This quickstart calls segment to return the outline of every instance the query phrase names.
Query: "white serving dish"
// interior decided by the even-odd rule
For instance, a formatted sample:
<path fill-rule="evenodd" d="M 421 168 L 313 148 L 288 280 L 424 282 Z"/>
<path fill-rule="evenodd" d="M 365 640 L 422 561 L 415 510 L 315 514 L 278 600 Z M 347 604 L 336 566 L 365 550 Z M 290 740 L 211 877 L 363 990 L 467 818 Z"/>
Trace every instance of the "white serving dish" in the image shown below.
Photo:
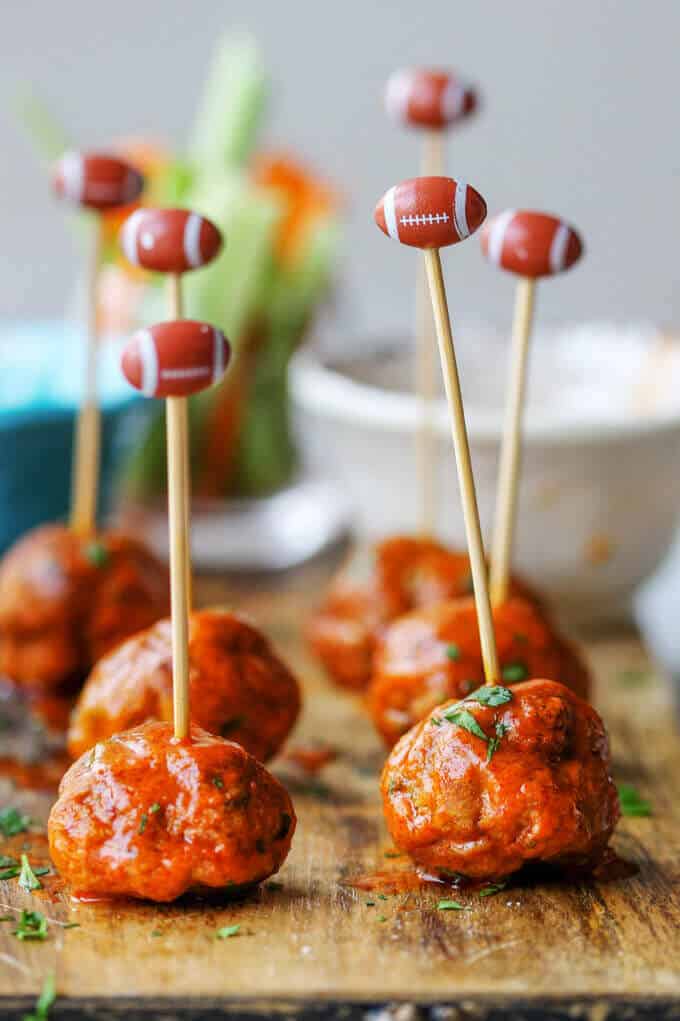
<path fill-rule="evenodd" d="M 633 591 L 659 564 L 673 540 L 680 504 L 680 345 L 654 328 L 591 325 L 566 328 L 536 338 L 532 356 L 516 551 L 517 569 L 578 623 L 602 623 L 629 616 Z M 341 479 L 355 513 L 358 533 L 369 538 L 416 529 L 418 508 L 414 436 L 419 418 L 419 404 L 408 390 L 411 373 L 405 346 L 376 341 L 361 345 L 350 339 L 330 357 L 305 348 L 296 355 L 291 372 L 291 387 L 300 435 L 308 456 Z M 459 330 L 456 340 L 483 528 L 489 537 L 493 513 L 507 351 L 506 339 L 478 327 Z M 446 407 L 440 399 L 434 414 L 440 489 L 439 534 L 461 547 L 464 536 Z"/>

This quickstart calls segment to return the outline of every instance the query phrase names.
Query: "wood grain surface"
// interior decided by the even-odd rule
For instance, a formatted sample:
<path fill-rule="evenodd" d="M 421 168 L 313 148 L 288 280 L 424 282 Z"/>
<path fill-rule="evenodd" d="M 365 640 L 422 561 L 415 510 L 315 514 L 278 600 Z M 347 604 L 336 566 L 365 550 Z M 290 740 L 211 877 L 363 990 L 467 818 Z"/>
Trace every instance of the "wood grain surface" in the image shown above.
<path fill-rule="evenodd" d="M 405 1001 L 395 1014 L 403 1021 L 418 1017 L 589 1017 L 680 1016 L 680 753 L 668 689 L 634 636 L 591 643 L 587 650 L 597 677 L 596 703 L 605 716 L 612 737 L 616 780 L 634 784 L 653 804 L 652 818 L 624 818 L 614 839 L 617 852 L 639 868 L 631 878 L 561 884 L 523 878 L 494 896 L 455 892 L 465 911 L 438 911 L 437 902 L 447 893 L 433 888 L 368 893 L 350 885 L 356 877 L 406 869 L 406 860 L 394 856 L 383 826 L 376 780 L 385 754 L 358 702 L 329 686 L 300 641 L 300 628 L 329 571 L 325 563 L 265 584 L 234 585 L 219 579 L 202 579 L 196 590 L 199 603 L 227 603 L 248 612 L 269 634 L 302 680 L 306 696 L 304 716 L 290 745 L 321 741 L 337 749 L 337 758 L 313 777 L 283 755 L 273 766 L 293 796 L 300 823 L 289 860 L 277 878 L 240 902 L 189 900 L 160 908 L 149 904 L 73 904 L 50 876 L 44 889 L 31 897 L 14 879 L 0 884 L 0 916 L 30 908 L 45 912 L 51 922 L 46 942 L 19 942 L 9 921 L 0 924 L 0 1017 L 19 1017 L 51 971 L 55 975 L 59 995 L 54 1017 L 251 1016 L 282 1012 L 297 1017 L 354 1017 L 387 1002 Z M 20 806 L 37 821 L 38 829 L 0 844 L 0 854 L 13 854 L 24 844 L 34 864 L 46 857 L 44 828 L 51 797 L 14 789 L 9 781 L 0 779 L 0 805 Z M 216 939 L 219 927 L 240 925 L 232 939 Z"/>

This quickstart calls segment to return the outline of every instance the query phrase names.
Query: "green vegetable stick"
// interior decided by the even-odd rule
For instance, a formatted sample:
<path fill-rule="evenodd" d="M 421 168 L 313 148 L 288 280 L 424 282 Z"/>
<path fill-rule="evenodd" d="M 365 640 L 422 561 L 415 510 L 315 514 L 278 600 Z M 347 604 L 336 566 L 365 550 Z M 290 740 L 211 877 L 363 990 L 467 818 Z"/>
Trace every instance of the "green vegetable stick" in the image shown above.
<path fill-rule="evenodd" d="M 218 44 L 195 120 L 188 152 L 190 160 L 201 174 L 220 173 L 226 169 L 244 165 L 253 150 L 267 95 L 267 80 L 259 51 L 253 39 L 247 35 L 237 36 L 225 35 Z"/>

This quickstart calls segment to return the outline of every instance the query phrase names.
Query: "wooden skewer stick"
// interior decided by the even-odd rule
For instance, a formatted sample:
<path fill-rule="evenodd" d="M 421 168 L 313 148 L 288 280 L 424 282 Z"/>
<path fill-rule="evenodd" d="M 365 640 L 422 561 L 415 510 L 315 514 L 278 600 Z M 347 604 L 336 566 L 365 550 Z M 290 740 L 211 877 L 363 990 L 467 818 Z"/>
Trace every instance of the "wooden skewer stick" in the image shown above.
<path fill-rule="evenodd" d="M 184 461 L 184 474 L 187 480 L 185 519 L 187 523 L 186 560 L 185 576 L 188 598 L 188 608 L 190 614 L 193 604 L 193 577 L 191 563 L 191 540 L 190 525 L 191 517 L 190 510 L 191 494 L 190 447 L 190 438 L 188 418 L 188 406 L 185 399 L 181 415 L 182 443 L 182 453 Z M 168 281 L 170 296 L 170 319 L 179 320 L 183 318 L 183 303 L 181 281 L 181 276 L 178 272 L 169 275 Z"/>
<path fill-rule="evenodd" d="M 525 399 L 529 344 L 533 319 L 535 288 L 535 279 L 525 277 L 519 279 L 517 286 L 510 361 L 511 365 L 509 387 L 500 457 L 495 519 L 491 550 L 490 587 L 493 606 L 501 605 L 508 597 L 516 523 L 521 457 L 521 438 Z"/>
<path fill-rule="evenodd" d="M 94 531 L 96 523 L 100 452 L 100 413 L 97 380 L 98 342 L 97 304 L 102 248 L 102 213 L 133 203 L 139 196 L 143 187 L 143 178 L 130 164 L 112 155 L 88 152 L 66 152 L 53 168 L 52 179 L 53 189 L 59 197 L 89 211 L 93 217 L 92 244 L 86 277 L 87 321 L 87 337 L 84 391 L 74 433 L 70 526 L 78 535 L 88 535 Z"/>
<path fill-rule="evenodd" d="M 189 480 L 186 473 L 186 397 L 175 396 L 166 398 L 168 494 L 171 594 L 173 691 L 173 713 L 175 738 L 185 739 L 189 732 L 189 662 L 188 653 L 189 631 L 189 578 L 187 572 L 190 554 L 188 538 L 189 534 L 188 499 Z"/>
<path fill-rule="evenodd" d="M 97 498 L 99 474 L 101 424 L 97 380 L 98 340 L 97 305 L 101 258 L 101 217 L 93 216 L 92 241 L 86 280 L 87 320 L 86 355 L 84 385 L 84 392 L 76 422 L 74 441 L 70 526 L 79 535 L 88 536 L 96 528 Z"/>
<path fill-rule="evenodd" d="M 521 465 L 521 442 L 530 336 L 532 329 L 536 280 L 541 277 L 556 275 L 570 268 L 581 257 L 583 245 L 575 230 L 557 217 L 536 211 L 511 209 L 500 213 L 483 227 L 481 238 L 482 252 L 491 263 L 518 276 L 512 339 L 508 396 L 501 447 L 495 521 L 492 543 L 490 582 L 492 600 L 494 607 L 504 602 L 508 597 L 516 526 L 518 494 Z"/>
<path fill-rule="evenodd" d="M 422 67 L 397 69 L 388 80 L 385 93 L 385 105 L 388 115 L 399 123 L 422 132 L 424 137 L 421 159 L 421 176 L 438 177 L 444 173 L 444 132 L 470 116 L 477 108 L 476 89 L 452 71 Z M 436 347 L 431 308 L 427 292 L 425 262 L 419 263 L 416 281 L 416 332 L 414 388 L 418 399 L 419 413 L 416 435 L 416 457 L 419 497 L 419 530 L 422 538 L 431 538 L 435 532 L 437 513 L 437 455 L 434 421 L 435 402 L 437 394 Z"/>
<path fill-rule="evenodd" d="M 437 456 L 434 426 L 434 416 L 436 393 L 436 342 L 431 303 L 428 296 L 426 270 L 424 260 L 418 267 L 416 294 L 416 388 L 419 404 L 419 419 L 416 452 L 420 499 L 419 530 L 422 538 L 430 538 L 436 533 L 437 503 Z M 426 132 L 423 143 L 422 176 L 440 176 L 443 172 L 443 133 L 440 129 Z"/>
<path fill-rule="evenodd" d="M 438 248 L 425 249 L 424 254 L 446 392 L 449 408 L 458 475 L 479 627 L 485 678 L 488 684 L 497 684 L 500 674 L 487 579 L 487 571 L 466 426 L 452 334 L 439 253 Z"/>

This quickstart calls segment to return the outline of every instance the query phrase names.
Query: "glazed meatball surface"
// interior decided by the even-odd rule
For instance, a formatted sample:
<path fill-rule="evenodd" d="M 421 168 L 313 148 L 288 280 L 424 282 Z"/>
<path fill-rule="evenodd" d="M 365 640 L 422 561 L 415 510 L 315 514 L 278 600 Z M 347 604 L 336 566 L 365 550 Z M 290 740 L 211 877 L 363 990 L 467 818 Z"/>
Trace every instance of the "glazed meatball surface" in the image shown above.
<path fill-rule="evenodd" d="M 388 758 L 381 780 L 386 824 L 396 845 L 422 867 L 435 873 L 455 873 L 477 879 L 497 879 L 511 874 L 530 862 L 583 866 L 598 863 L 619 818 L 618 796 L 611 778 L 608 739 L 598 712 L 564 686 L 553 681 L 533 680 L 512 687 L 483 688 L 463 702 L 449 702 L 434 709 L 433 713 L 402 737 Z"/>
<path fill-rule="evenodd" d="M 374 673 L 368 693 L 368 708 L 376 728 L 389 746 L 440 702 L 464 697 L 484 683 L 484 674 L 475 601 L 469 597 L 434 604 L 401 617 L 384 630 L 374 655 Z M 520 597 L 513 597 L 493 610 L 494 627 L 503 682 L 510 685 L 536 676 L 553 678 L 567 685 L 583 697 L 587 696 L 589 684 L 588 672 L 573 649 L 561 637 L 556 636 L 536 605 Z"/>
<path fill-rule="evenodd" d="M 48 525 L 28 533 L 7 553 L 0 564 L 0 673 L 20 686 L 51 690 L 81 681 L 98 658 L 128 636 L 149 625 L 169 612 L 169 583 L 167 569 L 141 543 L 121 534 L 104 532 L 85 540 L 61 525 Z"/>
<path fill-rule="evenodd" d="M 470 593 L 471 585 L 468 555 L 450 550 L 435 541 L 405 536 L 395 536 L 376 545 L 363 583 L 353 582 L 343 571 L 333 583 L 325 599 L 313 616 L 307 630 L 308 641 L 330 675 L 339 685 L 358 691 L 365 689 L 370 680 L 376 639 L 382 628 L 392 620 L 414 608 L 433 602 Z"/>
<path fill-rule="evenodd" d="M 275 755 L 294 726 L 300 709 L 300 693 L 297 681 L 260 631 L 238 615 L 226 611 L 208 610 L 191 614 L 189 640 L 191 717 L 194 723 L 210 732 L 237 742 L 261 762 Z M 170 620 L 164 620 L 129 639 L 98 662 L 87 681 L 73 712 L 68 738 L 69 753 L 75 758 L 104 738 L 152 719 L 170 722 L 172 718 L 172 665 Z"/>
<path fill-rule="evenodd" d="M 286 789 L 242 747 L 192 726 L 191 740 L 175 740 L 170 724 L 155 721 L 117 735 L 97 745 L 71 766 L 61 781 L 59 797 L 51 811 L 48 826 L 50 851 L 54 864 L 76 895 L 95 897 L 133 897 L 162 902 L 174 900 L 186 892 L 258 883 L 278 870 L 288 854 L 296 824 L 292 803 Z"/>

